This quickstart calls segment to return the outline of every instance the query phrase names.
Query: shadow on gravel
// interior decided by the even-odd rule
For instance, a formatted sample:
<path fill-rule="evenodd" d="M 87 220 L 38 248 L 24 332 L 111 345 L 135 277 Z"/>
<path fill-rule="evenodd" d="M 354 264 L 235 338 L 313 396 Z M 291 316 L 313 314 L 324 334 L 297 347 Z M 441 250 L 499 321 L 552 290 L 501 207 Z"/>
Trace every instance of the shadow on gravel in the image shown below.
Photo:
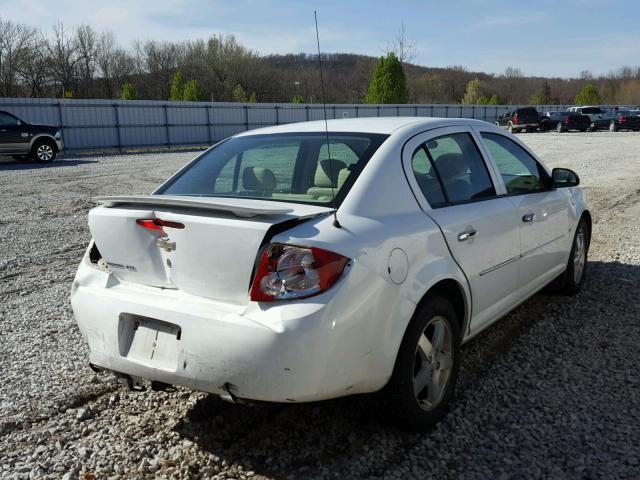
<path fill-rule="evenodd" d="M 501 459 L 512 452 L 512 447 L 497 440 L 492 457 L 474 458 L 467 446 L 483 440 L 486 430 L 500 431 L 506 427 L 487 423 L 476 409 L 492 410 L 497 390 L 509 388 L 501 384 L 500 375 L 514 375 L 519 380 L 536 376 L 541 363 L 550 362 L 568 352 L 580 358 L 588 351 L 602 352 L 609 348 L 630 349 L 629 344 L 611 337 L 605 342 L 586 333 L 579 335 L 583 327 L 608 330 L 603 320 L 632 324 L 640 317 L 639 302 L 628 303 L 628 299 L 635 297 L 640 286 L 640 266 L 597 261 L 588 263 L 588 279 L 581 293 L 573 298 L 545 291 L 537 295 L 463 347 L 463 360 L 457 394 L 450 414 L 432 431 L 422 434 L 407 433 L 391 426 L 384 420 L 374 396 L 358 396 L 310 404 L 285 405 L 264 403 L 247 406 L 227 404 L 212 395 L 202 398 L 173 429 L 183 437 L 195 442 L 199 447 L 226 462 L 267 477 L 302 478 L 321 476 L 382 477 L 418 456 L 441 471 L 442 477 L 455 476 L 481 461 L 493 472 L 510 468 Z M 557 412 L 552 409 L 542 417 L 550 436 L 531 439 L 531 445 L 520 445 L 523 451 L 544 449 L 545 442 L 553 443 L 552 438 L 564 438 L 567 433 L 567 422 L 558 420 Z M 529 355 L 532 348 L 537 348 L 539 330 L 553 328 L 553 344 L 545 346 L 538 364 L 521 364 L 519 373 L 509 373 L 511 363 Z M 607 402 L 605 393 L 592 391 L 586 377 L 576 381 L 586 400 Z M 611 358 L 596 355 L 589 358 L 588 371 L 604 369 L 598 362 L 612 362 Z M 549 374 L 563 386 L 562 369 L 551 369 Z M 545 461 L 540 466 L 568 471 L 565 465 Z M 606 436 L 595 423 L 589 435 Z M 533 402 L 543 393 L 533 390 L 528 394 Z M 571 451 L 561 452 L 560 463 L 571 457 Z"/>
<path fill-rule="evenodd" d="M 49 163 L 15 161 L 11 162 L 0 162 L 0 171 L 24 170 L 39 169 L 45 169 L 65 167 L 71 167 L 86 164 L 98 163 L 98 160 L 59 160 Z"/>

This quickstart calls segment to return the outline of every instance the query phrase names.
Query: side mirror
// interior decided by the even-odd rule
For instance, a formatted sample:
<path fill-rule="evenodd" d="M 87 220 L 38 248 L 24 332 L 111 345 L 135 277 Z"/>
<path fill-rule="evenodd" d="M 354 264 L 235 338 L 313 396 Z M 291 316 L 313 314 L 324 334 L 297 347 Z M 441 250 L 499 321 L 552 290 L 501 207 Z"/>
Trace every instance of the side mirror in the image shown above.
<path fill-rule="evenodd" d="M 571 187 L 576 186 L 580 184 L 580 180 L 577 174 L 573 171 L 569 169 L 563 168 L 554 168 L 552 171 L 552 177 L 554 186 L 558 188 Z"/>

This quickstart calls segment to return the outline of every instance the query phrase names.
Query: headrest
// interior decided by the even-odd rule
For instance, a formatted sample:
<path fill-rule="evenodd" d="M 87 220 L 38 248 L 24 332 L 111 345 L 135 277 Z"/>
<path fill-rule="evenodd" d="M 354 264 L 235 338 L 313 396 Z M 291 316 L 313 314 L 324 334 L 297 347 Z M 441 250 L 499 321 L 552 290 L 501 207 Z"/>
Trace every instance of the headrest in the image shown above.
<path fill-rule="evenodd" d="M 466 160 L 463 154 L 455 153 L 449 153 L 442 155 L 435 160 L 436 167 L 443 181 L 448 181 L 459 177 L 467 173 L 468 165 Z"/>
<path fill-rule="evenodd" d="M 251 191 L 271 191 L 275 190 L 277 182 L 274 174 L 269 168 L 255 167 L 248 167 L 243 170 L 242 182 L 244 190 Z"/>
<path fill-rule="evenodd" d="M 328 187 L 326 188 L 336 187 L 338 178 L 340 171 L 346 168 L 346 164 L 340 160 L 332 159 L 319 160 L 314 179 L 314 186 L 319 187 Z"/>

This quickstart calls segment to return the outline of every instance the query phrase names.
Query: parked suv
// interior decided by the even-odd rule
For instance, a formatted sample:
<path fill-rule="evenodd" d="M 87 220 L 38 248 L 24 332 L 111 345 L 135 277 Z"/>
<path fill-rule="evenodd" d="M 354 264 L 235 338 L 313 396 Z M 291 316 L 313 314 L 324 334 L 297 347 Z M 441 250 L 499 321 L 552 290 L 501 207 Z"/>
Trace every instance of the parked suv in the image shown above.
<path fill-rule="evenodd" d="M 596 106 L 583 106 L 577 107 L 569 107 L 566 112 L 570 112 L 579 114 L 586 115 L 590 118 L 592 123 L 596 120 L 598 120 L 604 116 L 606 112 L 603 108 Z"/>
<path fill-rule="evenodd" d="M 10 155 L 19 160 L 30 157 L 37 161 L 44 162 L 52 162 L 55 158 L 58 152 L 64 148 L 61 132 L 57 127 L 44 125 L 30 124 L 20 119 L 11 113 L 4 111 L 0 111 L 0 155 Z"/>
<path fill-rule="evenodd" d="M 530 131 L 534 131 L 538 128 L 539 118 L 538 111 L 533 107 L 523 107 L 507 112 L 498 118 L 495 125 L 506 128 L 509 132 L 516 133 L 523 130 Z"/>

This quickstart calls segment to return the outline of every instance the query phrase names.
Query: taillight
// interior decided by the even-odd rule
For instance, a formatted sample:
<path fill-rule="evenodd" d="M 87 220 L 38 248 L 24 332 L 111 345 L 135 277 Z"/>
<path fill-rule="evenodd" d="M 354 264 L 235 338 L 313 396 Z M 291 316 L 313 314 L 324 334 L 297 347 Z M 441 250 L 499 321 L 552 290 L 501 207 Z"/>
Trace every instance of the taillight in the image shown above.
<path fill-rule="evenodd" d="M 263 254 L 250 290 L 250 297 L 252 301 L 269 301 L 304 298 L 319 294 L 327 290 L 340 278 L 349 259 L 336 253 L 315 247 L 307 248 L 278 244 L 272 244 Z"/>
<path fill-rule="evenodd" d="M 179 229 L 183 229 L 185 228 L 184 224 L 178 222 L 168 221 L 163 220 L 155 218 L 156 219 L 139 219 L 135 222 L 140 226 L 146 229 L 151 230 L 162 231 L 164 227 Z"/>
<path fill-rule="evenodd" d="M 519 118 L 518 114 L 515 114 L 513 120 L 514 124 L 518 124 L 519 122 Z"/>
<path fill-rule="evenodd" d="M 568 117 L 565 119 L 565 123 L 568 124 L 569 124 L 571 119 L 572 118 Z"/>
<path fill-rule="evenodd" d="M 626 117 L 619 117 L 619 122 L 623 123 L 626 122 L 627 118 L 626 120 Z"/>

